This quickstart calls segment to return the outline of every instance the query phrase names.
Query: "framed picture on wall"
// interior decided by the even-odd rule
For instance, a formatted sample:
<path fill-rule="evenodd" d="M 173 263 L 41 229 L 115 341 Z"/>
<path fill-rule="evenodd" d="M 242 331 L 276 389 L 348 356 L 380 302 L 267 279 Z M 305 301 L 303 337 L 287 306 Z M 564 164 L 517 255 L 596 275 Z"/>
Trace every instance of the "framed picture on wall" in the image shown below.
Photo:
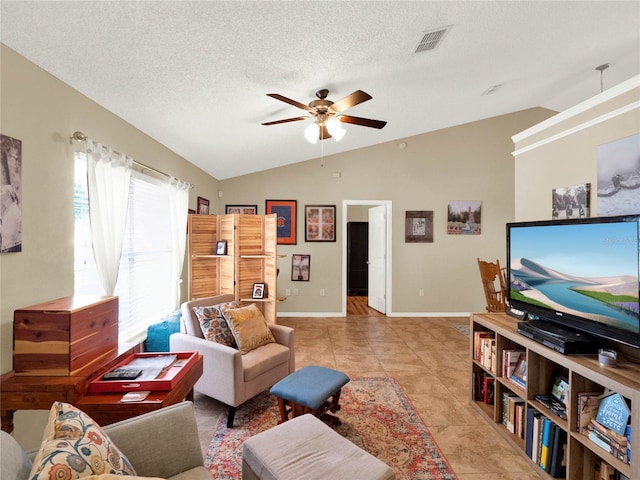
<path fill-rule="evenodd" d="M 447 226 L 447 233 L 454 235 L 477 235 L 481 234 L 481 201 L 449 201 L 448 205 Z"/>
<path fill-rule="evenodd" d="M 405 243 L 433 243 L 433 211 L 406 211 L 405 228 Z"/>
<path fill-rule="evenodd" d="M 590 201 L 590 183 L 586 183 L 578 185 L 552 189 L 552 219 L 560 219 L 583 218 L 589 217 Z"/>
<path fill-rule="evenodd" d="M 336 242 L 335 216 L 336 212 L 336 205 L 307 205 L 305 208 L 305 241 L 310 242 Z"/>
<path fill-rule="evenodd" d="M 209 214 L 209 208 L 210 204 L 209 200 L 198 196 L 197 199 L 197 213 L 200 214 Z"/>
<path fill-rule="evenodd" d="M 258 212 L 257 205 L 226 205 L 225 214 L 257 214 Z"/>
<path fill-rule="evenodd" d="M 266 214 L 277 214 L 277 244 L 293 245 L 297 243 L 296 238 L 296 232 L 297 200 L 266 200 L 265 205 L 265 210 Z"/>
<path fill-rule="evenodd" d="M 309 281 L 310 275 L 310 255 L 304 254 L 293 254 L 292 257 L 292 268 L 291 281 Z"/>

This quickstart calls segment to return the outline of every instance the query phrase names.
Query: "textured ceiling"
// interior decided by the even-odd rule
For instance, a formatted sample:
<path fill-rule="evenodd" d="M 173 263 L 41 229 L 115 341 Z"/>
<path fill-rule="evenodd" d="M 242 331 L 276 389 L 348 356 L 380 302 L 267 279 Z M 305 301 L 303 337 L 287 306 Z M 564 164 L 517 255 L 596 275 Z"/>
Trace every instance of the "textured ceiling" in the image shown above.
<path fill-rule="evenodd" d="M 329 99 L 336 101 L 360 88 L 374 97 L 344 113 L 388 121 L 383 130 L 344 124 L 347 134 L 339 144 L 332 139 L 322 142 L 325 156 L 536 106 L 561 111 L 601 92 L 601 77 L 595 66 L 610 63 L 603 76 L 605 90 L 640 73 L 640 1 L 341 1 L 152 1 L 2 1 L 0 38 L 3 43 L 215 177 L 223 179 L 319 157 L 322 146 L 306 143 L 302 132 L 310 120 L 263 127 L 262 122 L 303 115 L 304 111 L 264 95 L 274 92 L 307 104 L 321 87 L 330 89 Z M 454 25 L 437 50 L 413 54 L 426 30 Z M 491 86 L 505 84 L 492 95 L 481 95 Z M 100 131 L 85 133 L 100 142 Z"/>

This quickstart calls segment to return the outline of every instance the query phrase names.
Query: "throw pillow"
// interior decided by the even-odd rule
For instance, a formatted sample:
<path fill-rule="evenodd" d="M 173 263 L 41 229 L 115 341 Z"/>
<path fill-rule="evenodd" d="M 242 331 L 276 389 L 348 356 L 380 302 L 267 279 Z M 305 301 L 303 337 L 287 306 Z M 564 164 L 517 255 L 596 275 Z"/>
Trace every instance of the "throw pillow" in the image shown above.
<path fill-rule="evenodd" d="M 102 429 L 86 414 L 72 405 L 62 402 L 54 402 L 51 408 L 49 417 L 43 437 L 43 441 L 33 463 L 29 478 L 33 480 L 48 480 L 54 478 L 58 480 L 72 480 L 102 474 L 137 475 L 129 461 L 117 448 Z"/>
<path fill-rule="evenodd" d="M 245 307 L 235 308 L 222 308 L 222 312 L 229 323 L 239 350 L 244 354 L 263 345 L 276 342 L 261 312 L 255 304 L 251 304 Z"/>
<path fill-rule="evenodd" d="M 198 320 L 205 339 L 234 348 L 237 348 L 235 339 L 226 319 L 223 315 L 221 309 L 223 308 L 235 308 L 239 306 L 236 301 L 216 305 L 196 307 L 192 308 Z"/>

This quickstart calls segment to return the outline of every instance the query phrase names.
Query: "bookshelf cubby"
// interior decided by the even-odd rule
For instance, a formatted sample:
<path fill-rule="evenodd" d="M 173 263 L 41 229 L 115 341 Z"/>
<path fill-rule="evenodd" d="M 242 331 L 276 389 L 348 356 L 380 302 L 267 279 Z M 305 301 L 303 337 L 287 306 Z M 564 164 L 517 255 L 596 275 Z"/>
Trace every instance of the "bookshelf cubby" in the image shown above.
<path fill-rule="evenodd" d="M 516 395 L 524 400 L 524 423 L 522 430 L 527 432 L 527 409 L 532 409 L 558 426 L 567 435 L 566 458 L 566 475 L 558 477 L 568 480 L 593 480 L 598 464 L 603 461 L 612 466 L 616 471 L 630 479 L 640 479 L 640 371 L 640 365 L 621 360 L 619 355 L 617 367 L 604 367 L 599 365 L 596 355 L 563 355 L 522 335 L 517 332 L 517 320 L 505 314 L 493 314 L 475 313 L 470 316 L 471 402 L 485 420 L 521 454 L 532 461 L 527 452 L 525 440 L 508 429 L 503 423 L 503 396 Z M 578 432 L 578 394 L 585 392 L 601 392 L 606 390 L 620 394 L 630 406 L 631 418 L 630 463 L 621 461 L 595 443 L 585 434 Z M 566 408 L 566 419 L 557 416 L 534 398 L 538 394 L 548 394 L 554 378 L 559 374 L 566 378 L 569 384 L 569 393 Z M 527 366 L 526 386 L 522 388 L 504 375 L 502 360 L 504 350 L 518 350 L 525 351 Z M 495 367 L 491 368 L 477 359 L 476 332 L 491 332 L 495 337 Z M 494 376 L 494 402 L 491 406 L 478 398 L 474 386 L 476 379 L 482 375 Z M 537 471 L 542 479 L 555 478 L 541 468 Z"/>

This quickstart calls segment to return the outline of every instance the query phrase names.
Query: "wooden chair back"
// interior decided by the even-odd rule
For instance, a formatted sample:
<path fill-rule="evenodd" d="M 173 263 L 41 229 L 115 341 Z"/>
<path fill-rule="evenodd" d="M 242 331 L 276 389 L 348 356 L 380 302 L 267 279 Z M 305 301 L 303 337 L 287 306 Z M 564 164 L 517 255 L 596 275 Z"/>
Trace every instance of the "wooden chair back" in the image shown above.
<path fill-rule="evenodd" d="M 486 310 L 489 312 L 498 312 L 502 313 L 506 311 L 506 290 L 507 286 L 505 269 L 501 268 L 498 260 L 491 262 L 484 261 L 477 258 L 482 284 L 486 299 Z"/>

